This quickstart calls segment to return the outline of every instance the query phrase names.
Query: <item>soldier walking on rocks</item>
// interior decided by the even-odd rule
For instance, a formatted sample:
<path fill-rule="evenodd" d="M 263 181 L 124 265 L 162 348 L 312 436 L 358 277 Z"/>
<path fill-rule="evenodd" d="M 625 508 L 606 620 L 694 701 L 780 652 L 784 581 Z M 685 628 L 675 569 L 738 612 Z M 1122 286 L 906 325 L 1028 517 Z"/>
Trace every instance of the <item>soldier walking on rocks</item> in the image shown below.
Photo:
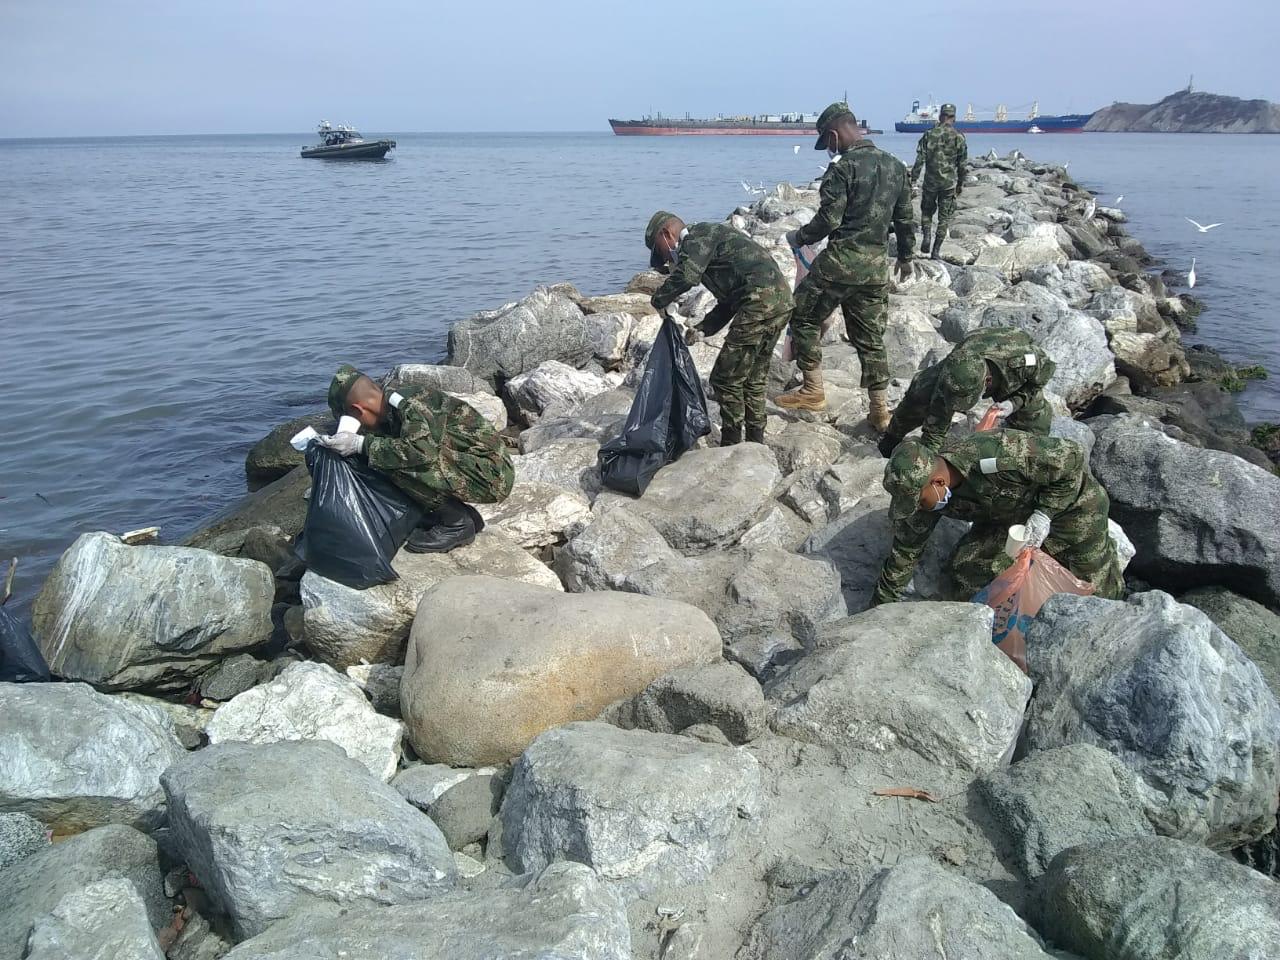
<path fill-rule="evenodd" d="M 945 441 L 937 454 L 915 439 L 901 442 L 887 464 L 883 484 L 891 496 L 892 546 L 873 592 L 872 605 L 897 601 L 910 579 L 933 528 L 944 514 L 973 524 L 957 545 L 950 563 L 953 582 L 952 599 L 968 600 L 1013 562 L 1004 549 L 1010 525 L 1026 524 L 1026 545 L 1041 548 L 1078 577 L 1096 586 L 1096 596 L 1117 600 L 1123 593 L 1123 580 L 1115 548 L 1108 529 L 1109 498 L 1089 471 L 1084 449 L 1069 439 L 1036 436 L 1017 430 L 998 430 Z"/>
<path fill-rule="evenodd" d="M 884 344 L 884 330 L 888 307 L 889 270 L 885 247 L 892 222 L 897 244 L 897 270 L 900 278 L 908 277 L 914 244 L 913 223 L 907 170 L 901 162 L 862 137 L 859 126 L 846 103 L 832 103 L 818 117 L 816 149 L 827 149 L 833 159 L 821 181 L 819 210 L 808 224 L 786 235 L 793 250 L 831 237 L 827 247 L 814 261 L 811 270 L 796 289 L 791 329 L 796 359 L 804 380 L 801 388 L 777 397 L 779 407 L 816 411 L 824 409 L 826 401 L 821 368 L 821 323 L 836 307 L 842 308 L 850 343 L 857 349 L 861 365 L 861 385 L 869 392 L 869 423 L 879 432 L 889 425 L 886 391 L 890 375 Z"/>
<path fill-rule="evenodd" d="M 350 365 L 343 365 L 333 378 L 327 396 L 334 417 L 351 416 L 359 420 L 367 435 L 342 432 L 316 441 L 342 456 L 361 456 L 428 511 L 423 526 L 412 532 L 405 546 L 410 552 L 445 552 L 472 542 L 484 523 L 470 503 L 497 503 L 508 497 L 514 482 L 514 466 L 501 436 L 483 416 L 466 403 L 433 389 L 408 387 L 388 394 L 366 375 Z"/>
<path fill-rule="evenodd" d="M 657 269 L 670 265 L 670 274 L 650 299 L 655 309 L 662 312 L 686 292 L 701 283 L 716 297 L 717 303 L 700 324 L 688 331 L 686 341 L 691 344 L 732 324 L 711 373 L 709 383 L 722 412 L 721 446 L 741 443 L 745 426 L 746 441 L 764 443 L 766 384 L 773 349 L 792 312 L 793 296 L 784 276 L 769 252 L 738 231 L 720 222 L 686 225 L 676 214 L 660 210 L 651 217 L 644 234 L 645 245 L 651 252 L 650 265 Z"/>
<path fill-rule="evenodd" d="M 968 335 L 945 359 L 916 373 L 878 446 L 886 458 L 911 430 L 923 426 L 921 441 L 928 449 L 937 450 L 946 438 L 954 413 L 968 411 L 983 397 L 999 402 L 1012 402 L 1013 410 L 1004 421 L 1004 427 L 1044 436 L 1049 434 L 1053 411 L 1042 392 L 1057 366 L 1025 332 L 1012 328 L 993 327 L 980 329 Z"/>
<path fill-rule="evenodd" d="M 924 181 L 921 196 L 922 230 L 921 254 L 928 252 L 932 259 L 939 259 L 940 249 L 956 209 L 956 201 L 963 187 L 967 157 L 967 144 L 964 135 L 955 129 L 956 108 L 952 103 L 942 104 L 937 125 L 926 131 L 918 141 L 916 158 L 909 177 L 914 185 L 924 170 Z M 937 232 L 930 252 L 930 231 L 935 210 L 938 218 Z"/>

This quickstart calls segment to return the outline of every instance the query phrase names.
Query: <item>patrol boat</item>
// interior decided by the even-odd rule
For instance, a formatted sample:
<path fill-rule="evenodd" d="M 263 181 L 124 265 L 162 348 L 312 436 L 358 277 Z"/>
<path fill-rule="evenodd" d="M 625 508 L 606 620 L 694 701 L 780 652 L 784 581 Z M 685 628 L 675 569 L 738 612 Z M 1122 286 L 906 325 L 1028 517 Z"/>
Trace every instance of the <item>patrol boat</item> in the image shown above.
<path fill-rule="evenodd" d="M 385 139 L 365 141 L 357 130 L 347 125 L 331 125 L 326 119 L 319 124 L 318 131 L 320 143 L 314 146 L 301 148 L 301 157 L 306 158 L 339 159 L 383 159 L 387 153 L 396 146 L 395 140 Z"/>

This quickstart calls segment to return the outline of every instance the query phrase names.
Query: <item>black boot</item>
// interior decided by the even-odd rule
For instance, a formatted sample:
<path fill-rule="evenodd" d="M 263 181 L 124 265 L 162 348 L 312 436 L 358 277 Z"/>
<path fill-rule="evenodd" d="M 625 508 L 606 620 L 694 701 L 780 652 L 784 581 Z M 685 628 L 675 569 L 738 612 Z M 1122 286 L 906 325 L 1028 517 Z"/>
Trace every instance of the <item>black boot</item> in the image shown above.
<path fill-rule="evenodd" d="M 720 446 L 724 447 L 737 444 L 742 441 L 742 429 L 741 425 L 722 425 Z"/>
<path fill-rule="evenodd" d="M 745 429 L 745 438 L 747 442 L 765 444 L 765 429 L 764 425 L 747 425 Z"/>
<path fill-rule="evenodd" d="M 924 254 L 930 249 L 932 225 L 927 223 L 922 226 L 921 253 Z"/>
<path fill-rule="evenodd" d="M 483 529 L 483 522 L 474 509 L 458 500 L 448 500 L 439 508 L 424 517 L 423 525 L 412 531 L 405 545 L 405 549 L 413 553 L 444 553 L 473 542 L 479 529 Z"/>
<path fill-rule="evenodd" d="M 931 260 L 940 260 L 940 250 L 946 232 L 940 229 L 937 235 L 934 239 L 930 256 Z"/>

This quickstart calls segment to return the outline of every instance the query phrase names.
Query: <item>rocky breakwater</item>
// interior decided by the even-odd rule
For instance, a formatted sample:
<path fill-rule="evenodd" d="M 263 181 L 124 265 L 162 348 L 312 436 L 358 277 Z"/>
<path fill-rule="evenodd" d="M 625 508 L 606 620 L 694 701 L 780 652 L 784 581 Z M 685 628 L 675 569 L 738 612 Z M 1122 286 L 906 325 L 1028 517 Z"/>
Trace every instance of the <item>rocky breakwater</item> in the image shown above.
<path fill-rule="evenodd" d="M 869 434 L 856 354 L 834 326 L 825 348 L 829 409 L 818 415 L 771 410 L 765 444 L 702 445 L 663 469 L 639 499 L 601 490 L 595 453 L 620 428 L 660 322 L 647 303 L 658 276 L 640 273 L 624 291 L 592 297 L 562 283 L 456 325 L 445 364 L 401 363 L 385 382 L 427 385 L 465 399 L 505 431 L 515 449 L 516 487 L 474 544 L 444 556 L 396 556 L 396 582 L 355 592 L 302 569 L 287 548 L 301 526 L 307 477 L 278 427 L 250 454 L 249 476 L 267 484 L 182 547 L 127 546 L 101 533 L 71 548 L 37 601 L 36 636 L 67 683 L 0 687 L 0 960 L 119 943 L 115 956 L 248 959 L 356 956 L 754 959 L 880 957 L 1153 959 L 1280 955 L 1280 887 L 1260 868 L 1274 863 L 1280 748 L 1277 516 L 1280 483 L 1214 379 L 1227 365 L 1184 350 L 1177 325 L 1199 305 L 1165 286 L 1119 211 L 1101 208 L 1059 168 L 1016 157 L 973 161 L 944 256 L 892 288 L 887 344 L 898 398 L 914 373 L 979 326 L 1023 328 L 1056 359 L 1054 432 L 1082 444 L 1112 501 L 1113 533 L 1130 563 L 1127 601 L 1055 597 L 1028 630 L 1029 678 L 991 644 L 991 610 L 950 599 L 945 560 L 965 526 L 943 519 L 903 603 L 865 609 L 890 539 L 882 460 Z M 795 270 L 782 235 L 814 215 L 817 189 L 782 185 L 729 220 Z M 674 307 L 686 322 L 705 316 L 711 295 L 696 288 Z M 705 379 L 722 339 L 691 348 Z M 778 347 L 771 393 L 795 380 Z M 952 426 L 970 430 L 985 403 Z"/>

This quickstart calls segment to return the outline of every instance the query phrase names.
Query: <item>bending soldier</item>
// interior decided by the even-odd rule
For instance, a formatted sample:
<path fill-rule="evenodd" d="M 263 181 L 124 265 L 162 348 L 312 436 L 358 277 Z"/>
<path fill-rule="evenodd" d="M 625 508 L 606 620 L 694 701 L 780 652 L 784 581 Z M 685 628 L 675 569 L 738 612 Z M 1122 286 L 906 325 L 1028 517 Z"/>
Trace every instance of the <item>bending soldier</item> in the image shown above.
<path fill-rule="evenodd" d="M 938 124 L 926 131 L 918 141 L 916 158 L 910 173 L 911 184 L 915 184 L 924 168 L 924 181 L 921 196 L 922 231 L 921 254 L 928 252 L 932 259 L 939 259 L 940 249 L 956 209 L 956 199 L 962 192 L 967 158 L 967 144 L 964 135 L 955 129 L 956 106 L 948 103 L 941 106 Z M 938 218 L 938 229 L 930 251 L 930 233 L 935 210 Z"/>

